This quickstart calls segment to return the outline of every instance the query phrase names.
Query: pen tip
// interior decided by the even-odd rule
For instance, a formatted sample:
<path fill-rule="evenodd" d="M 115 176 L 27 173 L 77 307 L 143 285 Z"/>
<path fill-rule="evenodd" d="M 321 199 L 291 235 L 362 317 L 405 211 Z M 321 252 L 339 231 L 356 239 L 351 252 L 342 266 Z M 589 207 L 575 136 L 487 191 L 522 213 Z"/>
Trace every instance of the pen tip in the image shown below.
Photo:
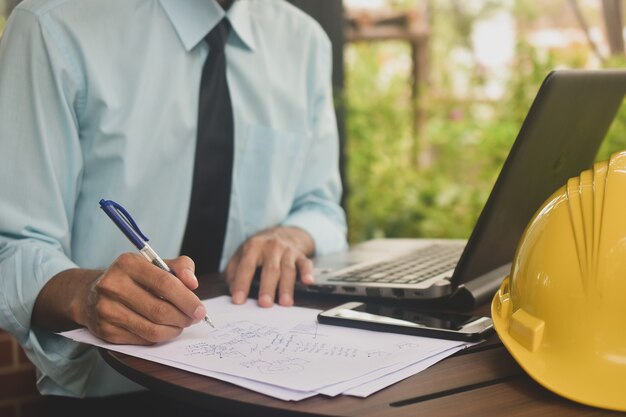
<path fill-rule="evenodd" d="M 205 316 L 204 321 L 213 328 L 215 328 L 214 324 L 212 322 L 208 316 Z"/>

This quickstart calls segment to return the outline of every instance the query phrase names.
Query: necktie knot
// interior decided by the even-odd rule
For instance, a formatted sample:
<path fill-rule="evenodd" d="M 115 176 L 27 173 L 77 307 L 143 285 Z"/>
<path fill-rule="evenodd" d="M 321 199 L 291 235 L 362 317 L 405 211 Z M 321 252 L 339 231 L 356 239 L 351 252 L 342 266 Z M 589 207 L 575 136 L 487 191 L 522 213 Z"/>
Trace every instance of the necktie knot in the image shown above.
<path fill-rule="evenodd" d="M 205 38 L 210 47 L 211 51 L 223 51 L 230 27 L 228 20 L 224 18 L 211 30 Z"/>

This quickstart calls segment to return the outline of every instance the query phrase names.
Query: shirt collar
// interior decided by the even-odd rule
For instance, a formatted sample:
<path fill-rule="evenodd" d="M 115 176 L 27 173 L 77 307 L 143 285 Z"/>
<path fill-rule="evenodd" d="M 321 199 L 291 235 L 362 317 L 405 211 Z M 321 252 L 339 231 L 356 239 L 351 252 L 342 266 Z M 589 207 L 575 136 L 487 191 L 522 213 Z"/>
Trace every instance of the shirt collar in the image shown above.
<path fill-rule="evenodd" d="M 226 13 L 215 0 L 160 0 L 162 6 L 173 25 L 187 52 L 194 48 L 225 15 L 228 19 L 234 32 L 244 45 L 250 50 L 254 50 L 256 46 L 253 34 L 249 1 L 245 0 L 236 0 Z"/>

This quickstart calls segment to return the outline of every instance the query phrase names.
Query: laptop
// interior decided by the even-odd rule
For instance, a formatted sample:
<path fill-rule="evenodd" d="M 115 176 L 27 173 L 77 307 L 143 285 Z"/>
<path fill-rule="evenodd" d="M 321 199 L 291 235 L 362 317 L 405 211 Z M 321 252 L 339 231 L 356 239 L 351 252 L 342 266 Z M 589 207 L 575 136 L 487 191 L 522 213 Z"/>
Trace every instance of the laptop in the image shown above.
<path fill-rule="evenodd" d="M 509 273 L 518 242 L 526 226 L 536 211 L 547 198 L 570 178 L 591 167 L 600 146 L 626 94 L 626 70 L 555 70 L 546 76 L 533 102 L 470 236 L 467 240 L 429 239 L 377 239 L 363 242 L 345 251 L 315 258 L 316 282 L 311 286 L 297 285 L 299 291 L 388 300 L 436 300 L 438 305 L 458 309 L 468 309 L 489 301 L 505 276 Z"/>

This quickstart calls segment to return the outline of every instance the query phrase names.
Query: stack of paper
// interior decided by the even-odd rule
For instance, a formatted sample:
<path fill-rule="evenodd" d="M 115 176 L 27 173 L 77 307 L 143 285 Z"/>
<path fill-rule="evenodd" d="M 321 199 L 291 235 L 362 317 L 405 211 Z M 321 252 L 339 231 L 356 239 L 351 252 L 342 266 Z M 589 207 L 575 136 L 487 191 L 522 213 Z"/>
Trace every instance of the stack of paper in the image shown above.
<path fill-rule="evenodd" d="M 316 321 L 319 310 L 306 308 L 275 306 L 271 308 L 259 308 L 254 299 L 241 306 L 233 305 L 227 295 L 203 301 L 216 326 L 215 330 L 202 322 L 188 328 L 175 340 L 151 346 L 118 345 L 107 343 L 91 335 L 87 329 L 81 329 L 60 333 L 71 339 L 226 381 L 279 399 L 297 401 L 319 394 L 333 396 L 344 394 L 364 397 L 427 368 L 442 359 L 470 345 L 469 343 L 378 332 L 320 324 Z"/>

